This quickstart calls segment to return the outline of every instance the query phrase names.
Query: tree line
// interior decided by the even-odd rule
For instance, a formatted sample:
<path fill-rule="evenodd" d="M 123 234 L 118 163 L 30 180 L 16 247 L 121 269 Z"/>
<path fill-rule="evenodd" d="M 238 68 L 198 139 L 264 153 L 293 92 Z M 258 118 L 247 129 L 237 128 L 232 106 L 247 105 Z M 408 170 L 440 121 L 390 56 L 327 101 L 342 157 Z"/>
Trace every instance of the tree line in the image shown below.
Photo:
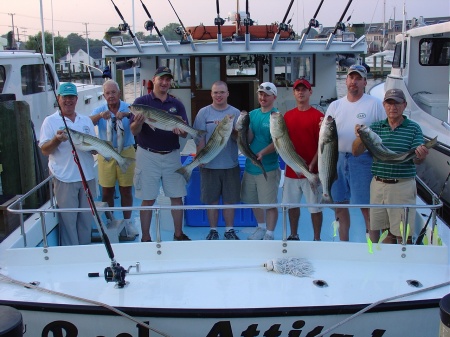
<path fill-rule="evenodd" d="M 81 49 L 87 52 L 87 44 L 86 40 L 82 35 L 75 33 L 70 33 L 67 37 L 55 36 L 52 40 L 52 34 L 45 30 L 44 35 L 46 53 L 51 54 L 53 53 L 53 40 L 54 41 L 55 60 L 58 60 L 67 54 L 70 47 L 70 52 L 73 53 Z M 20 43 L 20 50 L 37 50 L 42 49 L 42 33 L 40 32 L 33 36 L 28 36 L 28 41 Z M 170 23 L 160 30 L 161 34 L 169 41 L 172 40 L 174 41 L 182 39 L 176 32 L 179 25 L 178 23 Z M 135 33 L 135 35 L 139 41 L 145 42 L 154 41 L 159 41 L 159 37 L 154 33 L 145 32 L 140 31 Z M 89 51 L 101 50 L 102 46 L 102 41 L 99 39 L 89 39 Z M 117 28 L 111 27 L 105 34 L 103 38 L 110 42 L 110 36 L 118 32 Z M 7 39 L 8 43 L 7 49 L 12 49 L 12 33 L 10 32 L 2 36 Z M 122 33 L 122 35 L 124 42 L 132 42 L 132 38 L 126 33 Z"/>

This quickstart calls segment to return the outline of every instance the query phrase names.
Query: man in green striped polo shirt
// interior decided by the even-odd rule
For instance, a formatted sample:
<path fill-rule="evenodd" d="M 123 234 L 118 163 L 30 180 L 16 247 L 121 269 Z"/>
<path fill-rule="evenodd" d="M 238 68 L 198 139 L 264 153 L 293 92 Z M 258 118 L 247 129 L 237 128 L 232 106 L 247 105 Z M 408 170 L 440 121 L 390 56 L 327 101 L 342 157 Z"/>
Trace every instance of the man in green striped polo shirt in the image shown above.
<path fill-rule="evenodd" d="M 421 164 L 428 154 L 428 149 L 423 145 L 424 141 L 422 131 L 419 125 L 402 114 L 407 105 L 403 91 L 399 89 L 390 89 L 385 93 L 383 104 L 387 117 L 386 119 L 372 123 L 370 127 L 381 139 L 384 146 L 397 153 L 403 153 L 415 148 L 415 158 L 405 162 L 392 164 L 379 161 L 374 161 L 371 169 L 373 176 L 370 187 L 370 204 L 416 204 L 416 184 L 415 180 L 416 170 L 416 164 Z M 389 230 L 388 236 L 384 239 L 384 243 L 402 243 L 401 223 L 403 223 L 403 231 L 407 228 L 404 217 L 404 209 L 382 208 L 370 208 L 370 239 L 374 242 L 378 242 L 380 235 L 380 231 Z M 365 151 L 365 147 L 359 137 L 358 130 L 361 125 L 355 125 L 355 132 L 357 137 L 353 144 L 353 155 L 359 155 Z M 408 214 L 409 231 L 410 235 L 414 233 L 415 209 L 411 209 Z"/>

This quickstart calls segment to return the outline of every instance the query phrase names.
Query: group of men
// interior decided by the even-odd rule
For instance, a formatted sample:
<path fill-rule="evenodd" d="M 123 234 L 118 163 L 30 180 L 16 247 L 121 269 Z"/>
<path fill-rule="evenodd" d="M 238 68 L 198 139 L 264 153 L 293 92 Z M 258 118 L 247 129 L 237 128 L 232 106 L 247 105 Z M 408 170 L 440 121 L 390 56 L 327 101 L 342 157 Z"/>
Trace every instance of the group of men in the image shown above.
<path fill-rule="evenodd" d="M 90 117 L 76 114 L 77 91 L 73 83 L 64 83 L 58 88 L 59 111 L 46 118 L 41 128 L 40 145 L 43 154 L 49 156 L 49 168 L 54 177 L 55 195 L 58 207 L 65 208 L 89 207 L 77 167 L 73 162 L 63 119 L 70 128 L 93 135 L 96 124 L 100 139 L 107 139 L 108 125 L 112 120 L 123 127 L 123 145 L 122 156 L 136 159 L 135 165 L 131 165 L 126 172 L 121 172 L 114 160 L 98 159 L 99 183 L 102 187 L 102 200 L 113 206 L 116 181 L 118 181 L 122 207 L 132 206 L 132 185 L 135 190 L 135 197 L 142 200 L 141 206 L 153 206 L 161 187 L 173 206 L 182 205 L 187 192 L 184 177 L 175 172 L 181 165 L 179 137 L 186 137 L 188 133 L 178 128 L 168 131 L 150 127 L 142 114 L 134 115 L 129 112 L 127 103 L 120 100 L 120 90 L 116 82 L 108 79 L 103 86 L 106 103 L 94 111 Z M 419 126 L 402 115 L 407 101 L 402 91 L 397 89 L 387 91 L 383 102 L 366 94 L 367 70 L 364 66 L 354 65 L 349 68 L 346 79 L 347 95 L 331 103 L 325 115 L 334 118 L 337 126 L 339 153 L 337 168 L 337 180 L 332 184 L 331 195 L 336 204 L 354 203 L 358 204 L 413 203 L 415 194 L 415 166 L 424 160 L 429 151 L 422 145 L 423 137 Z M 221 199 L 224 204 L 246 203 L 251 204 L 277 204 L 281 174 L 279 160 L 270 133 L 270 114 L 278 110 L 274 107 L 278 89 L 272 82 L 265 82 L 258 87 L 257 94 L 260 107 L 249 112 L 250 122 L 247 136 L 250 148 L 264 167 L 264 171 L 247 158 L 242 179 L 238 159 L 237 132 L 234 128 L 226 146 L 214 159 L 200 167 L 201 202 L 215 206 Z M 311 173 L 318 173 L 319 130 L 324 115 L 309 104 L 313 86 L 305 78 L 294 81 L 293 90 L 296 106 L 284 114 L 285 123 L 296 152 L 305 160 Z M 197 153 L 206 145 L 216 126 L 227 115 L 234 115 L 234 125 L 242 112 L 228 104 L 229 91 L 226 82 L 216 81 L 211 88 L 212 103 L 199 111 L 193 124 L 194 128 L 206 131 L 205 136 L 195 139 Z M 153 90 L 133 102 L 164 110 L 188 123 L 185 107 L 179 100 L 169 94 L 173 77 L 170 68 L 158 67 L 153 78 Z M 388 144 L 402 143 L 398 150 L 416 149 L 416 160 L 400 164 L 374 163 L 357 133 L 360 125 L 369 125 Z M 399 242 L 401 238 L 400 225 L 403 209 L 361 208 L 367 230 L 373 242 L 379 238 L 380 230 L 390 230 L 385 242 Z M 89 213 L 65 213 L 58 213 L 62 245 L 86 244 L 90 242 L 92 217 Z M 288 165 L 285 171 L 282 199 L 283 203 L 299 203 L 304 196 L 308 204 L 320 204 L 320 191 L 313 191 L 305 176 L 300 176 Z M 258 227 L 247 239 L 256 240 L 273 240 L 275 227 L 278 219 L 278 208 L 253 208 Z M 91 191 L 95 191 L 93 158 L 90 153 L 79 151 L 81 166 Z M 341 241 L 349 241 L 350 216 L 347 208 L 336 206 L 335 213 L 340 222 L 339 233 Z M 223 212 L 225 223 L 224 240 L 239 240 L 234 227 L 234 208 L 225 208 Z M 174 241 L 186 241 L 191 239 L 183 232 L 183 210 L 173 208 Z M 314 235 L 313 239 L 319 242 L 323 218 L 321 207 L 309 208 Z M 287 240 L 300 240 L 298 233 L 300 207 L 289 208 L 290 234 Z M 152 210 L 140 210 L 142 242 L 151 242 L 150 228 Z M 205 239 L 218 240 L 218 209 L 207 209 L 210 231 Z M 138 233 L 131 222 L 131 211 L 123 211 L 125 222 L 124 234 L 135 237 Z M 113 131 L 112 144 L 117 149 L 117 136 Z"/>

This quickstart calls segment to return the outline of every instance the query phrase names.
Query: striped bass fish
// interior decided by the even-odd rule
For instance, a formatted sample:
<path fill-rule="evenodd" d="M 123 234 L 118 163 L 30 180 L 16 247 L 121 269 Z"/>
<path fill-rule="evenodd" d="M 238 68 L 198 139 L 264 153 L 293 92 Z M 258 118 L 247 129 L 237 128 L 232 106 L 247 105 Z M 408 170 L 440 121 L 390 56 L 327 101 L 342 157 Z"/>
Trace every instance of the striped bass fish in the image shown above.
<path fill-rule="evenodd" d="M 338 138 L 336 124 L 334 118 L 328 115 L 327 119 L 322 121 L 319 134 L 318 157 L 318 163 L 319 179 L 320 179 L 323 191 L 321 203 L 333 203 L 330 191 L 333 183 L 337 178 L 337 165 L 339 153 L 338 150 Z"/>
<path fill-rule="evenodd" d="M 172 115 L 166 111 L 144 105 L 138 104 L 134 104 L 129 106 L 129 110 L 135 115 L 142 114 L 146 117 L 145 123 L 147 124 L 154 130 L 155 128 L 167 131 L 171 131 L 176 128 L 184 131 L 191 135 L 194 139 L 203 135 L 207 132 L 203 130 L 197 130 L 193 128 L 187 124 L 180 118 L 176 116 Z"/>
<path fill-rule="evenodd" d="M 205 164 L 209 162 L 217 156 L 222 150 L 226 145 L 230 137 L 233 128 L 233 124 L 234 118 L 232 115 L 226 115 L 219 123 L 216 127 L 210 138 L 206 144 L 195 157 L 193 161 L 187 165 L 180 168 L 176 172 L 183 175 L 187 183 L 190 179 L 193 169 L 201 164 Z"/>
<path fill-rule="evenodd" d="M 118 119 L 116 121 L 116 135 L 117 147 L 117 151 L 119 154 L 123 151 L 124 145 L 124 141 L 125 133 L 123 124 L 122 120 Z"/>
<path fill-rule="evenodd" d="M 288 130 L 283 115 L 278 112 L 272 112 L 270 118 L 270 131 L 273 142 L 278 153 L 286 164 L 292 168 L 294 172 L 296 172 L 298 176 L 303 175 L 307 178 L 313 191 L 317 193 L 317 188 L 319 180 L 318 176 L 315 174 L 310 172 L 304 159 L 299 156 L 295 149 L 289 136 Z"/>
<path fill-rule="evenodd" d="M 361 140 L 367 149 L 372 155 L 375 161 L 380 161 L 385 163 L 394 164 L 402 163 L 413 159 L 416 157 L 415 152 L 416 148 L 410 150 L 402 153 L 397 153 L 391 150 L 384 146 L 381 139 L 378 134 L 372 131 L 369 126 L 362 125 L 358 130 Z M 434 147 L 437 143 L 437 135 L 436 137 L 427 142 L 423 145 L 428 149 Z"/>
<path fill-rule="evenodd" d="M 84 133 L 68 128 L 68 130 L 75 146 L 79 150 L 88 152 L 89 151 L 95 151 L 101 155 L 107 160 L 112 158 L 115 159 L 121 170 L 124 174 L 128 168 L 135 160 L 134 158 L 130 158 L 122 157 L 119 153 L 115 151 L 111 144 L 94 136 Z"/>
<path fill-rule="evenodd" d="M 239 149 L 242 154 L 246 157 L 250 159 L 253 164 L 261 169 L 266 180 L 267 180 L 267 174 L 265 170 L 261 161 L 257 159 L 256 155 L 251 149 L 249 145 L 248 138 L 248 133 L 250 122 L 250 117 L 248 113 L 239 115 L 235 128 L 238 132 L 237 143 Z"/>

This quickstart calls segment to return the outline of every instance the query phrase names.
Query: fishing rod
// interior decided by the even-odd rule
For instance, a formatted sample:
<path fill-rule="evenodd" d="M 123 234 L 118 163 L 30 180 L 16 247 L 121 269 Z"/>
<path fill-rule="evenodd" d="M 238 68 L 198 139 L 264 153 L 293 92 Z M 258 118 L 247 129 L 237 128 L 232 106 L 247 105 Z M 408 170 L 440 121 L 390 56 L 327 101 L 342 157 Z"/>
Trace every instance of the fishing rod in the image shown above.
<path fill-rule="evenodd" d="M 119 288 L 123 288 L 126 284 L 125 279 L 126 272 L 124 268 L 117 263 L 114 257 L 114 253 L 109 239 L 105 231 L 99 214 L 95 205 L 94 199 L 87 183 L 85 175 L 79 159 L 78 154 L 72 139 L 70 132 L 67 132 L 68 139 L 72 148 L 72 153 L 76 164 L 80 173 L 83 187 L 97 227 L 101 233 L 101 238 L 111 262 L 111 266 L 106 268 L 104 272 L 105 278 L 107 282 L 111 282 L 115 281 Z M 46 62 L 40 46 L 36 39 L 39 52 L 41 56 L 48 79 L 52 85 L 52 89 L 66 130 L 68 130 L 68 127 L 60 105 L 58 99 L 55 88 L 56 83 L 53 74 L 50 70 L 49 66 Z"/>
<path fill-rule="evenodd" d="M 342 21 L 350 6 L 353 0 L 349 0 L 339 20 L 336 24 L 334 31 L 330 35 L 326 45 L 326 49 L 330 49 L 329 48 L 336 34 L 338 29 L 340 29 L 343 31 L 345 30 L 345 26 L 342 22 Z"/>
<path fill-rule="evenodd" d="M 168 1 L 172 8 L 174 12 L 177 17 L 180 24 L 182 28 L 184 36 L 186 37 L 189 43 L 190 43 L 193 50 L 194 51 L 196 51 L 196 46 L 195 48 L 194 42 L 191 35 L 188 33 L 185 27 L 177 13 L 175 9 L 170 0 L 168 0 Z"/>
<path fill-rule="evenodd" d="M 423 241 L 423 239 L 426 233 L 427 228 L 433 213 L 433 211 L 431 211 L 429 216 L 424 226 L 419 234 L 417 239 L 415 243 L 417 245 L 421 245 Z M 440 199 L 442 195 L 450 177 L 450 172 L 449 172 L 445 180 L 438 196 L 439 200 Z M 450 165 L 450 162 L 448 161 L 447 160 L 447 164 Z"/>
<path fill-rule="evenodd" d="M 246 18 L 244 18 L 243 23 L 246 28 L 245 31 L 245 36 L 246 48 L 248 51 L 249 47 L 250 37 L 249 30 L 249 26 L 252 26 L 254 22 L 253 21 L 250 17 L 249 8 L 249 0 L 246 0 Z"/>
<path fill-rule="evenodd" d="M 128 31 L 129 34 L 133 40 L 136 47 L 140 53 L 143 53 L 142 47 L 141 47 L 139 42 L 136 37 L 133 33 L 130 27 L 126 21 L 118 8 L 115 4 L 113 0 L 110 1 L 113 3 L 113 4 L 116 11 L 123 22 L 123 24 L 119 24 L 118 29 L 119 31 L 124 32 Z"/>
<path fill-rule="evenodd" d="M 218 45 L 219 50 L 222 50 L 222 38 L 221 27 L 224 23 L 226 21 L 222 18 L 220 16 L 219 4 L 219 0 L 216 0 L 216 4 L 217 16 L 214 20 L 214 23 L 217 27 L 218 31 L 217 35 Z"/>
<path fill-rule="evenodd" d="M 295 0 L 291 0 L 284 17 L 282 21 L 279 25 L 278 30 L 274 37 L 271 48 L 274 49 L 280 37 L 281 30 L 282 31 L 288 31 L 289 27 L 290 19 L 289 22 L 286 24 L 285 22 L 292 6 L 294 1 Z"/>
<path fill-rule="evenodd" d="M 146 13 L 150 20 L 149 20 L 144 23 L 144 27 L 146 30 L 151 32 L 154 27 L 158 36 L 166 51 L 167 52 L 169 52 L 169 49 L 165 38 L 161 33 L 157 27 L 156 24 L 152 18 L 147 8 L 143 2 L 144 1 L 140 0 L 141 3 Z"/>
<path fill-rule="evenodd" d="M 317 16 L 319 12 L 324 1 L 325 0 L 321 0 L 321 1 L 313 17 L 309 22 L 308 28 L 307 29 L 303 34 L 300 41 L 299 48 L 300 49 L 302 49 L 304 44 L 311 29 L 311 27 L 317 28 L 318 26 L 319 28 L 319 23 L 316 19 Z"/>

